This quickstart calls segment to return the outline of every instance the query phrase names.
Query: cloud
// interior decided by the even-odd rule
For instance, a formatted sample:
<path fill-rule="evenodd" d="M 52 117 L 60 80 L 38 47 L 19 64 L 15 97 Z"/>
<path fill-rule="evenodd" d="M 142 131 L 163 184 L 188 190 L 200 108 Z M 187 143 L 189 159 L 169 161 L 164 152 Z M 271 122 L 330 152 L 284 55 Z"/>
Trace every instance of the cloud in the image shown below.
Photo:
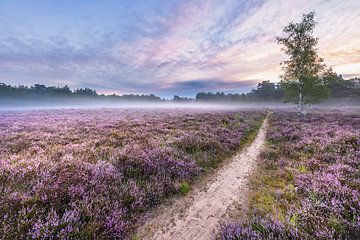
<path fill-rule="evenodd" d="M 196 80 L 191 80 L 187 81 L 177 82 L 173 85 L 173 87 L 181 89 L 195 89 L 198 91 L 206 91 L 221 90 L 238 89 L 247 86 L 251 86 L 257 83 L 257 80 L 250 80 L 237 82 L 227 81 L 215 79 L 200 79 Z"/>
<path fill-rule="evenodd" d="M 63 4 L 36 2 L 33 7 L 28 1 L 19 0 L 18 4 L 5 1 L 0 4 L 0 72 L 0 82 L 15 84 L 29 84 L 40 83 L 54 85 L 68 84 L 71 88 L 93 86 L 103 92 L 138 93 L 155 93 L 164 95 L 181 94 L 189 94 L 195 91 L 245 90 L 262 80 L 278 81 L 278 77 L 281 71 L 279 63 L 287 58 L 273 39 L 280 34 L 283 27 L 291 20 L 299 21 L 303 13 L 315 10 L 318 24 L 315 33 L 319 38 L 319 53 L 340 74 L 360 74 L 360 32 L 357 25 L 360 20 L 360 2 L 355 0 L 343 1 L 302 0 L 298 1 L 282 0 L 277 1 L 265 0 L 254 1 L 236 0 L 201 0 L 168 1 L 162 0 L 110 2 L 104 5 L 100 0 L 82 4 L 74 2 Z M 35 8 L 40 9 L 37 15 L 31 14 Z"/>
<path fill-rule="evenodd" d="M 233 81 L 229 81 L 218 79 L 196 79 L 192 80 L 182 81 L 177 82 L 165 87 L 161 88 L 161 92 L 164 93 L 172 92 L 175 93 L 179 92 L 183 95 L 188 96 L 193 96 L 198 92 L 221 91 L 227 92 L 238 91 L 247 91 L 251 89 L 255 85 L 256 85 L 259 80 L 253 80 L 239 81 L 237 82 Z"/>

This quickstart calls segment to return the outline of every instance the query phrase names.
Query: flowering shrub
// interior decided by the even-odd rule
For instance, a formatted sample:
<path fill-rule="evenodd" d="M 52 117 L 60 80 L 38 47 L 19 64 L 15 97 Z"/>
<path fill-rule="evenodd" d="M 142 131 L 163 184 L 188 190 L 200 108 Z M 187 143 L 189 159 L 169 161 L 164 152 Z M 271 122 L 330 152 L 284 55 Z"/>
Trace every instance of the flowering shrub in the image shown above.
<path fill-rule="evenodd" d="M 223 224 L 218 231 L 214 239 L 360 239 L 360 115 L 324 114 L 311 114 L 306 118 L 300 118 L 294 113 L 275 113 L 271 118 L 271 127 L 267 134 L 268 146 L 263 153 L 259 172 L 261 180 L 254 183 L 257 189 L 253 193 L 247 218 L 243 222 Z M 261 224 L 261 229 L 254 227 L 253 222 Z"/>
<path fill-rule="evenodd" d="M 222 111 L 210 112 L 169 111 L 111 110 L 67 110 L 16 112 L 0 112 L 0 236 L 6 239 L 122 239 L 128 234 L 136 218 L 149 208 L 161 202 L 163 198 L 178 192 L 181 185 L 188 183 L 208 168 L 214 167 L 224 157 L 236 151 L 249 134 L 258 128 L 264 114 L 256 112 L 226 112 Z"/>
<path fill-rule="evenodd" d="M 255 239 L 253 240 L 262 239 L 297 239 L 298 233 L 290 229 L 285 229 L 285 225 L 276 220 L 270 221 L 257 217 L 256 217 L 248 221 L 223 224 L 219 226 L 218 232 L 215 238 L 221 240 L 228 240 Z"/>

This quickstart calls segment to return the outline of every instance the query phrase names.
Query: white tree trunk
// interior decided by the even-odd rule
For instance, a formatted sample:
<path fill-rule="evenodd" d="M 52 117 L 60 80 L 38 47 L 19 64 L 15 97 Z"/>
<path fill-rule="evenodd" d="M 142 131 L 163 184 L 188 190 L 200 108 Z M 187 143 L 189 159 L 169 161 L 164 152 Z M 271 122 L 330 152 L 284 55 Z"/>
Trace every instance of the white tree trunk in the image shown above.
<path fill-rule="evenodd" d="M 302 89 L 300 85 L 299 99 L 298 106 L 298 112 L 300 116 L 305 116 L 307 113 L 308 108 L 303 99 L 302 93 Z"/>

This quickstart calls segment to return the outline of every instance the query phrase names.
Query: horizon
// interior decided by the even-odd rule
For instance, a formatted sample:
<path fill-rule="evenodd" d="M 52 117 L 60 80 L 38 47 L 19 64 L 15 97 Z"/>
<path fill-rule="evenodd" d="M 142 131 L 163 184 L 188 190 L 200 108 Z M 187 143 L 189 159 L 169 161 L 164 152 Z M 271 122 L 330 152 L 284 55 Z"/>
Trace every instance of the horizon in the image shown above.
<path fill-rule="evenodd" d="M 95 90 L 100 94 L 154 94 L 163 98 L 167 98 L 177 95 L 184 97 L 194 97 L 196 93 L 220 91 L 227 93 L 243 93 L 249 91 L 262 81 L 278 82 L 281 69 L 280 62 L 287 58 L 274 41 L 275 37 L 281 35 L 282 28 L 290 21 L 299 21 L 303 13 L 316 11 L 315 18 L 318 24 L 313 35 L 319 38 L 319 55 L 325 59 L 325 63 L 334 68 L 336 73 L 346 78 L 360 76 L 360 49 L 358 45 L 360 33 L 357 29 L 357 24 L 360 20 L 360 1 L 280 1 L 209 1 L 139 1 L 107 1 L 105 5 L 100 1 L 82 2 L 5 0 L 0 3 L 0 20 L 2 24 L 0 31 L 0 82 L 12 85 L 33 85 L 37 83 L 49 86 L 68 86 L 72 89 L 88 87 Z"/>
<path fill-rule="evenodd" d="M 90 87 L 85 86 L 78 88 L 72 88 L 67 85 L 61 85 L 63 86 L 55 85 L 48 85 L 37 83 L 36 83 L 32 85 L 23 85 L 19 84 L 17 85 L 13 85 L 2 82 L 0 82 L 0 86 L 2 84 L 13 87 L 17 88 L 20 87 L 25 87 L 30 89 L 31 88 L 36 86 L 34 85 L 42 85 L 48 88 L 62 88 L 69 87 L 70 92 L 76 92 L 76 90 L 85 89 L 89 89 L 95 91 L 98 96 L 102 95 L 109 96 L 116 95 L 116 96 L 137 95 L 155 95 L 155 96 L 165 100 L 171 100 L 176 96 L 184 98 L 195 99 L 196 95 L 199 93 L 215 93 L 236 94 L 247 94 L 256 89 L 256 86 L 252 87 L 250 90 L 242 92 L 226 91 L 221 91 L 217 90 L 211 91 L 198 92 L 193 95 L 185 96 L 175 93 L 173 95 L 166 97 L 159 96 L 151 92 L 146 94 L 141 92 L 137 93 L 131 93 L 133 92 L 119 94 L 113 93 L 105 94 L 107 93 L 100 93 L 97 89 L 93 88 L 88 88 Z"/>

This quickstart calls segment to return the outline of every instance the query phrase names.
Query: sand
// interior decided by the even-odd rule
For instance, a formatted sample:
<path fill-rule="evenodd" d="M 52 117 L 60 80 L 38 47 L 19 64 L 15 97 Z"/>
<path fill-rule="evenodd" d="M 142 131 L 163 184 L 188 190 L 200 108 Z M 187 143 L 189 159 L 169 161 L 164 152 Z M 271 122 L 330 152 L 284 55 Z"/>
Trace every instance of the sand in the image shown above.
<path fill-rule="evenodd" d="M 210 180 L 204 186 L 193 189 L 187 196 L 177 199 L 171 204 L 158 209 L 151 218 L 146 220 L 137 230 L 135 235 L 141 239 L 174 240 L 194 240 L 211 239 L 213 232 L 221 221 L 226 220 L 229 216 L 229 211 L 240 204 L 244 204 L 249 190 L 248 184 L 249 176 L 256 166 L 256 161 L 264 144 L 266 132 L 269 120 L 265 119 L 260 129 L 256 138 L 251 144 L 238 154 L 231 158 L 230 162 L 218 170 Z"/>

